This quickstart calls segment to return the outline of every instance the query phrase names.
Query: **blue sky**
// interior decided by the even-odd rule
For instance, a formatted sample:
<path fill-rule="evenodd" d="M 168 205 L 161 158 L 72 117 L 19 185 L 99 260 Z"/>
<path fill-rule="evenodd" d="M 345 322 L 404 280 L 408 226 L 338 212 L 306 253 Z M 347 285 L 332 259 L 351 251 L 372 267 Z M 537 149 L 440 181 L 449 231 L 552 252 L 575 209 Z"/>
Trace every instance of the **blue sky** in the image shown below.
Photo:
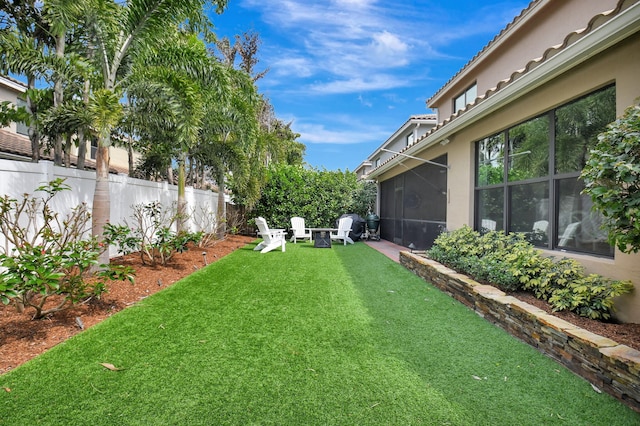
<path fill-rule="evenodd" d="M 529 0 L 459 0 L 455 1 L 349 0 L 231 0 L 224 14 L 212 16 L 217 35 L 229 37 L 249 31 L 258 33 L 261 41 L 257 71 L 269 68 L 267 75 L 258 81 L 259 90 L 272 101 L 278 119 L 292 123 L 292 129 L 302 136 L 298 140 L 306 145 L 306 162 L 313 167 L 330 170 L 353 170 L 377 148 L 412 115 L 429 113 L 425 102 L 528 5 Z"/>

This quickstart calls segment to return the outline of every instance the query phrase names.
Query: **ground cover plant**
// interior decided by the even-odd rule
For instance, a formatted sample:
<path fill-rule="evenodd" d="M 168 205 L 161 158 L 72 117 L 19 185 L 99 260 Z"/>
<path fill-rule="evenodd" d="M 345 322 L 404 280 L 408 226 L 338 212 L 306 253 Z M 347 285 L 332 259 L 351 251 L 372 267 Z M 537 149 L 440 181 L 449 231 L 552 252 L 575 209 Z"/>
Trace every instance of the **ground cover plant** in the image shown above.
<path fill-rule="evenodd" d="M 549 302 L 554 311 L 568 310 L 587 318 L 599 320 L 607 320 L 611 318 L 615 297 L 628 293 L 634 288 L 630 281 L 613 280 L 596 274 L 587 274 L 582 266 L 575 260 L 567 258 L 556 259 L 552 257 L 545 256 L 529 242 L 524 234 L 513 233 L 507 234 L 499 231 L 477 232 L 466 225 L 456 230 L 441 234 L 434 242 L 433 246 L 427 253 L 429 257 L 475 279 L 492 284 L 506 291 L 515 291 L 524 290 L 532 293 L 538 298 Z"/>
<path fill-rule="evenodd" d="M 239 250 L 60 345 L 0 378 L 0 410 L 4 424 L 323 424 L 447 424 L 466 425 L 489 424 L 638 424 L 638 415 L 608 395 L 596 393 L 588 383 L 486 321 L 397 264 L 363 244 L 317 249 L 306 243 L 287 246 L 287 251 L 261 255 L 253 251 L 254 244 Z"/>

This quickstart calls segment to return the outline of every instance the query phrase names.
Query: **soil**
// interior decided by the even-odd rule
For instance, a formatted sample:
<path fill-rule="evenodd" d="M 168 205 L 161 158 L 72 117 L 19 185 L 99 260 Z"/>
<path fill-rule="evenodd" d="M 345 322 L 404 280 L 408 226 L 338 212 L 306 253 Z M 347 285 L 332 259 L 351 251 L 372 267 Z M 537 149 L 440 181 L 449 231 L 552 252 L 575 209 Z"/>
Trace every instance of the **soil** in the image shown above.
<path fill-rule="evenodd" d="M 630 347 L 640 351 L 640 324 L 606 322 L 598 321 L 583 317 L 569 311 L 553 312 L 551 306 L 546 302 L 536 298 L 531 293 L 518 292 L 510 295 L 537 307 L 551 314 L 572 324 L 594 333 Z"/>
<path fill-rule="evenodd" d="M 93 299 L 40 320 L 31 320 L 32 311 L 26 310 L 22 313 L 18 313 L 13 305 L 4 306 L 0 305 L 0 374 L 7 372 L 83 330 L 79 324 L 85 329 L 130 306 L 142 299 L 167 287 L 205 265 L 205 261 L 211 263 L 254 240 L 254 237 L 231 235 L 209 247 L 193 247 L 183 253 L 174 254 L 166 266 L 157 266 L 142 265 L 138 254 L 112 259 L 112 263 L 129 265 L 136 270 L 135 285 L 125 282 L 113 282 L 109 284 L 108 291 L 99 299 Z M 580 317 L 569 312 L 555 312 L 554 315 L 585 329 L 640 351 L 640 324 L 623 324 L 605 323 Z M 549 304 L 525 293 L 518 293 L 513 295 L 552 314 Z"/>

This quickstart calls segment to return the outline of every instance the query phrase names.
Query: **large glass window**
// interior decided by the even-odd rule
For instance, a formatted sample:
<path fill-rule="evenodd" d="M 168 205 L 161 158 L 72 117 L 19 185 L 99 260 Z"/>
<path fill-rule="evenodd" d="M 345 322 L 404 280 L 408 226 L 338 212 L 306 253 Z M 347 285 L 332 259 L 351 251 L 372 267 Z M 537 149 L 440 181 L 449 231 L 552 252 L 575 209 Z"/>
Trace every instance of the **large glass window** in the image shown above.
<path fill-rule="evenodd" d="M 615 120 L 615 87 L 611 86 L 484 139 L 476 142 L 476 229 L 492 229 L 526 233 L 534 244 L 552 249 L 569 250 L 613 257 L 614 249 L 607 241 L 607 235 L 601 228 L 602 218 L 600 214 L 593 212 L 590 197 L 581 194 L 583 187 L 579 175 L 587 160 L 591 147 L 596 143 L 598 134 L 605 130 L 607 124 Z"/>
<path fill-rule="evenodd" d="M 556 245 L 561 248 L 576 251 L 587 252 L 609 256 L 613 256 L 613 247 L 607 243 L 607 233 L 601 229 L 602 216 L 592 210 L 592 202 L 589 196 L 582 194 L 583 182 L 575 179 L 563 179 L 558 181 L 558 208 L 557 223 L 558 235 Z"/>
<path fill-rule="evenodd" d="M 615 111 L 612 107 L 615 103 L 615 89 L 611 87 L 557 109 L 555 115 L 555 173 L 562 173 L 579 172 L 584 168 L 591 148 L 595 146 L 598 134 L 603 131 L 607 124 L 615 120 Z"/>
<path fill-rule="evenodd" d="M 510 230 L 513 232 L 521 232 L 525 233 L 530 237 L 530 241 L 536 245 L 546 246 L 548 241 L 549 220 L 549 190 L 548 181 L 543 182 L 515 185 L 510 187 Z"/>
<path fill-rule="evenodd" d="M 504 190 L 503 186 L 498 188 L 494 188 L 477 191 L 478 205 L 477 209 L 478 225 L 478 229 L 491 230 L 503 230 L 504 228 L 503 218 L 504 206 Z"/>

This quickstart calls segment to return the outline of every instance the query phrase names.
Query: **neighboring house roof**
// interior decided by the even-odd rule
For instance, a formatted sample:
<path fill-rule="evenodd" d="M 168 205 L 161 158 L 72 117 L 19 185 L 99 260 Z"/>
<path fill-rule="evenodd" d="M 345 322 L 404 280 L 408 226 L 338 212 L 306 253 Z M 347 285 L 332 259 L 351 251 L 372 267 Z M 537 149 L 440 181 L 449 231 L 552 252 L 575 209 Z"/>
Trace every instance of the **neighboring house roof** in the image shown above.
<path fill-rule="evenodd" d="M 409 117 L 405 123 L 401 126 L 375 150 L 368 156 L 367 160 L 363 161 L 356 169 L 357 171 L 371 166 L 373 161 L 380 155 L 383 148 L 390 146 L 395 142 L 409 130 L 414 127 L 417 127 L 423 124 L 435 125 L 437 122 L 437 118 L 435 114 L 416 114 Z"/>
<path fill-rule="evenodd" d="M 27 161 L 31 161 L 31 145 L 30 141 L 26 136 L 14 133 L 4 129 L 0 129 L 0 158 L 4 158 L 14 160 Z M 128 173 L 127 169 L 111 165 L 110 168 L 110 173 Z M 96 166 L 95 160 L 85 159 L 85 168 L 95 170 Z M 41 149 L 41 159 L 53 161 L 53 155 Z M 72 165 L 77 166 L 77 157 L 72 155 L 70 158 Z"/>
<path fill-rule="evenodd" d="M 22 82 L 13 78 L 4 75 L 0 75 L 0 83 L 17 91 L 23 93 L 27 90 L 27 86 Z"/>
<path fill-rule="evenodd" d="M 508 103 L 509 99 L 525 90 L 529 91 L 613 45 L 640 30 L 639 22 L 640 6 L 639 0 L 620 0 L 614 9 L 600 13 L 591 18 L 585 28 L 574 30 L 566 35 L 562 43 L 547 48 L 541 57 L 530 59 L 523 68 L 513 71 L 508 78 L 498 81 L 494 87 L 479 95 L 476 100 L 438 124 L 412 145 L 400 152 L 417 153 L 440 141 L 445 141 L 448 136 L 472 120 L 478 120 L 504 104 Z M 457 76 L 477 60 L 484 52 L 501 39 L 511 26 L 516 25 L 527 16 L 529 11 L 537 4 L 548 0 L 535 0 L 459 72 Z M 396 154 L 371 172 L 370 176 L 378 175 L 389 170 L 391 161 L 398 157 Z M 584 40 L 588 41 L 574 53 L 571 48 Z M 600 34 L 594 36 L 593 32 L 606 26 Z M 613 21 L 617 21 L 610 30 L 607 25 Z M 439 93 L 448 86 L 449 82 L 436 92 Z M 481 108 L 488 100 L 491 105 Z M 466 121 L 459 126 L 455 125 L 458 121 Z M 474 115 L 473 110 L 480 110 Z M 467 120 L 459 120 L 466 116 Z"/>

